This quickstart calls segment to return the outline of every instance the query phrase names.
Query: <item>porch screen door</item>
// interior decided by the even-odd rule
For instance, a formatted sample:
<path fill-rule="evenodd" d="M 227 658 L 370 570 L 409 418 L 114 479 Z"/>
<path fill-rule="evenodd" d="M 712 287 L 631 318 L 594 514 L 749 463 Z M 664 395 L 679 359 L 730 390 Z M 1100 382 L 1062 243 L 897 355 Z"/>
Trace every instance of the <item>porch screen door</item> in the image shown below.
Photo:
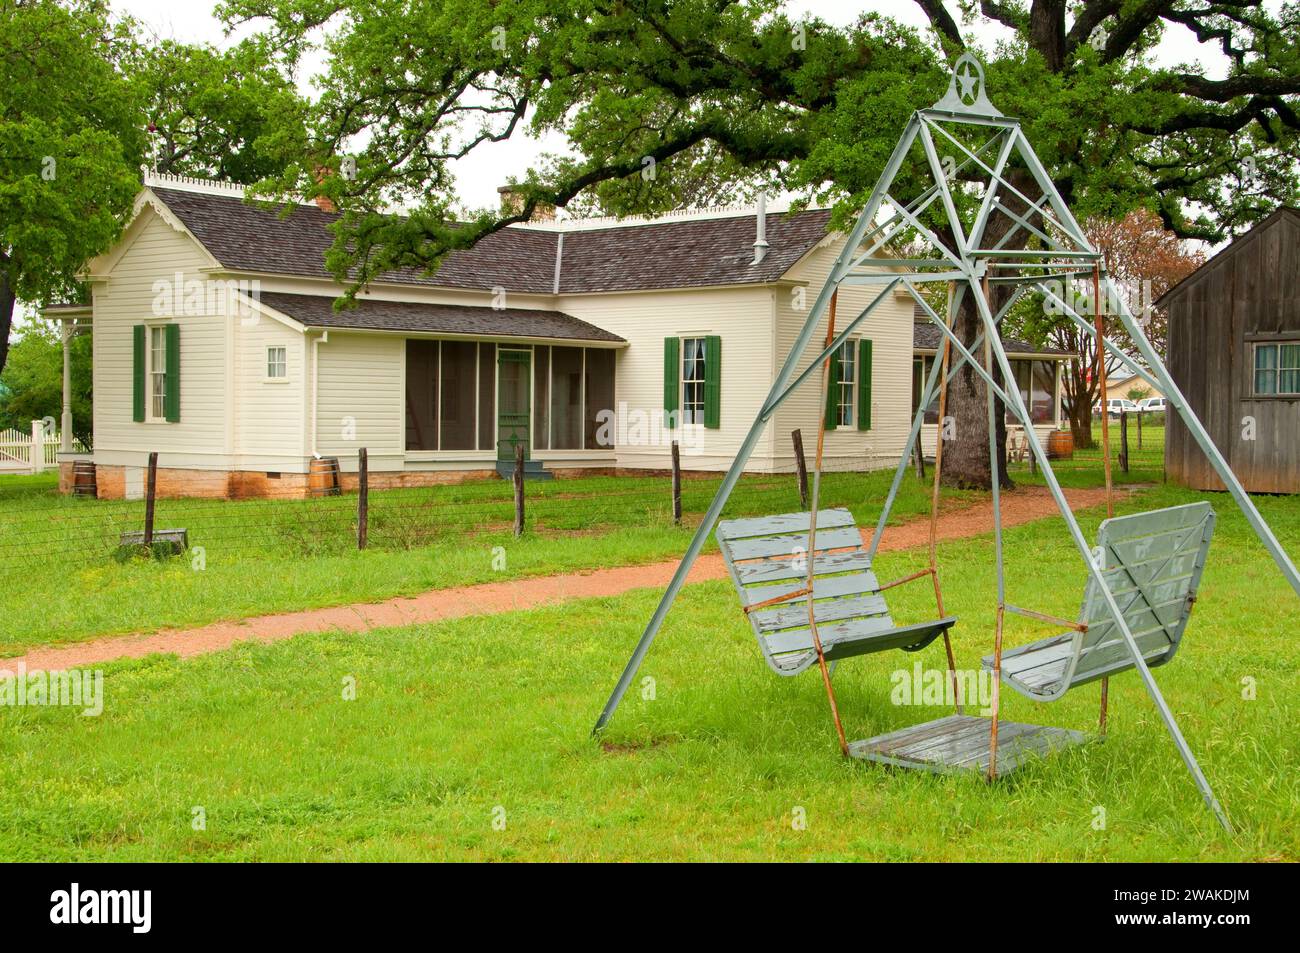
<path fill-rule="evenodd" d="M 527 350 L 513 350 L 498 348 L 498 428 L 497 443 L 498 459 L 514 460 L 516 444 L 522 443 L 526 460 L 530 457 L 530 434 L 531 352 Z"/>

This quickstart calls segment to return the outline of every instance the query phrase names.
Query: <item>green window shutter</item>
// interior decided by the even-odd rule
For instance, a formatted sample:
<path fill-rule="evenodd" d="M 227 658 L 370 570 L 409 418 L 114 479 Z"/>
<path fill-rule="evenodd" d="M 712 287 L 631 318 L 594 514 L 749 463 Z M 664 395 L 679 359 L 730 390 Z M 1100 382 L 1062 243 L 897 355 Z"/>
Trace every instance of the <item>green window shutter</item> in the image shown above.
<path fill-rule="evenodd" d="M 829 369 L 824 416 L 824 429 L 828 431 L 835 430 L 837 426 L 838 395 L 840 376 L 840 358 L 837 351 L 829 360 Z"/>
<path fill-rule="evenodd" d="M 180 422 L 180 394 L 179 371 L 180 357 L 179 326 L 173 323 L 165 326 L 166 373 L 165 380 L 164 401 L 165 419 L 170 422 Z"/>
<path fill-rule="evenodd" d="M 705 354 L 704 421 L 706 429 L 720 429 L 721 341 L 720 336 L 706 336 L 705 341 Z"/>
<path fill-rule="evenodd" d="M 858 370 L 859 378 L 857 415 L 858 429 L 864 431 L 870 430 L 872 425 L 871 412 L 872 384 L 872 340 L 862 339 L 859 343 L 859 353 Z"/>
<path fill-rule="evenodd" d="M 664 397 L 665 427 L 674 426 L 679 408 L 680 374 L 680 339 L 675 337 L 664 338 Z"/>
<path fill-rule="evenodd" d="M 132 328 L 133 336 L 133 367 L 132 390 L 132 419 L 136 422 L 145 422 L 145 361 L 146 329 L 144 325 L 137 325 Z"/>

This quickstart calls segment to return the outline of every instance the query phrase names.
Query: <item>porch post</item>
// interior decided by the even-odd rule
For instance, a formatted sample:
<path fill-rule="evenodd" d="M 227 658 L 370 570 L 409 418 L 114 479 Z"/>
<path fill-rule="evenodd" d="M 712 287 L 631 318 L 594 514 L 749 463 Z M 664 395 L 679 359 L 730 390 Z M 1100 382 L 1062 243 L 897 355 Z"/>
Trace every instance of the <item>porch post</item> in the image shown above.
<path fill-rule="evenodd" d="M 1060 430 L 1062 426 L 1062 382 L 1064 362 L 1058 360 L 1053 362 L 1055 371 L 1054 376 L 1054 420 L 1053 425 L 1055 430 Z"/>
<path fill-rule="evenodd" d="M 63 318 L 61 323 L 62 333 L 62 354 L 63 360 L 61 428 L 60 451 L 69 454 L 72 450 L 72 414 L 70 341 L 73 332 L 68 318 Z"/>

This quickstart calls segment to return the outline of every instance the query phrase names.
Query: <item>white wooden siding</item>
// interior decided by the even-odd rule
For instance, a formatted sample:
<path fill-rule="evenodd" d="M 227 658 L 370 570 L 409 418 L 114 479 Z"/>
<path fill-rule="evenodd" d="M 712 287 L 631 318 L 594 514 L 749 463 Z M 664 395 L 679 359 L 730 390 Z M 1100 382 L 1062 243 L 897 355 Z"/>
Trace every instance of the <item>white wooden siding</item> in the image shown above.
<path fill-rule="evenodd" d="M 182 282 L 208 278 L 198 270 L 207 264 L 207 258 L 193 240 L 169 226 L 149 208 L 131 234 L 135 238 L 120 258 L 107 281 L 93 285 L 93 323 L 94 440 L 97 459 L 107 460 L 105 453 L 133 459 L 154 450 L 173 459 L 197 454 L 209 459 L 222 457 L 232 423 L 226 414 L 226 318 L 225 314 L 179 315 L 164 320 L 154 316 L 155 280 L 174 282 L 179 271 Z M 132 421 L 133 352 L 133 325 L 158 321 L 178 323 L 180 330 L 180 421 L 176 423 Z"/>
<path fill-rule="evenodd" d="M 910 423 L 913 311 L 911 300 L 891 293 L 889 300 L 878 307 L 854 333 L 854 339 L 873 340 L 872 430 L 861 433 L 855 426 L 826 432 L 824 463 L 825 470 L 876 468 L 895 465 L 904 446 Z M 824 243 L 808 255 L 785 276 L 805 284 L 786 289 L 777 299 L 777 333 L 778 365 L 788 354 L 842 246 L 843 238 Z M 820 371 L 815 371 L 777 412 L 772 422 L 776 443 L 776 467 L 784 472 L 795 466 L 790 432 L 801 429 L 810 466 L 815 447 L 818 424 L 825 410 L 820 395 Z M 842 331 L 880 292 L 876 287 L 841 285 L 836 314 L 836 333 Z M 824 345 L 828 319 L 824 316 L 798 367 L 800 372 L 809 366 Z"/>
<path fill-rule="evenodd" d="M 704 429 L 690 447 L 682 437 L 683 468 L 701 470 L 725 470 L 730 464 L 770 388 L 772 375 L 773 295 L 770 287 L 736 287 L 721 289 L 560 296 L 555 308 L 626 338 L 630 346 L 618 352 L 616 363 L 616 401 L 630 413 L 647 414 L 657 429 L 662 423 L 664 366 L 663 342 L 666 337 L 721 336 L 721 377 L 720 428 L 713 430 Z M 650 445 L 625 443 L 616 447 L 618 466 L 658 468 L 669 466 L 671 435 L 666 441 Z M 750 469 L 768 469 L 771 465 L 772 441 L 768 432 L 755 450 Z"/>
<path fill-rule="evenodd" d="M 305 359 L 305 339 L 302 332 L 254 311 L 251 318 L 235 321 L 236 369 L 237 373 L 235 405 L 232 411 L 237 423 L 236 446 L 240 454 L 303 458 L 309 453 L 306 445 L 305 406 L 307 363 Z M 285 379 L 267 380 L 267 349 L 273 346 L 285 348 L 287 366 Z"/>
<path fill-rule="evenodd" d="M 181 327 L 181 421 L 177 425 L 132 422 L 132 325 L 151 321 L 155 280 L 215 278 L 205 252 L 146 207 L 110 277 L 94 286 L 96 458 L 105 462 L 133 462 L 152 449 L 164 453 L 167 466 L 302 470 L 313 453 L 338 456 L 346 469 L 355 467 L 357 449 L 367 447 L 375 469 L 481 467 L 493 454 L 467 454 L 463 461 L 405 459 L 405 340 L 399 335 L 331 331 L 326 343 L 263 315 L 254 323 L 226 314 L 176 317 Z M 558 309 L 626 338 L 630 345 L 616 352 L 616 411 L 641 415 L 653 434 L 663 425 L 663 338 L 718 335 L 721 339 L 721 428 L 701 431 L 699 446 L 683 440 L 683 464 L 689 469 L 723 470 L 730 465 L 807 313 L 796 307 L 795 290 L 811 307 L 841 244 L 832 240 L 809 254 L 778 285 L 566 296 L 514 296 L 512 306 Z M 912 345 L 911 300 L 895 296 L 856 335 L 874 340 L 873 429 L 865 434 L 849 428 L 827 434 L 827 469 L 885 466 L 898 458 L 909 422 Z M 822 409 L 815 374 L 770 423 L 750 460 L 750 470 L 792 470 L 791 430 L 801 428 L 811 454 Z M 649 444 L 621 442 L 614 455 L 552 452 L 555 461 L 658 468 L 667 467 L 671 435 Z M 440 290 L 380 288 L 374 297 L 488 304 L 487 294 Z M 838 300 L 840 328 L 877 294 L 874 288 L 844 287 Z M 333 293 L 328 282 L 268 277 L 260 279 L 262 290 Z M 285 346 L 289 372 L 286 384 L 265 380 L 266 347 Z"/>
<path fill-rule="evenodd" d="M 344 469 L 355 469 L 357 450 L 366 447 L 374 469 L 400 469 L 405 452 L 405 341 L 401 336 L 330 331 L 327 342 L 314 346 L 318 356 L 316 412 L 316 451 L 325 456 L 339 456 Z"/>

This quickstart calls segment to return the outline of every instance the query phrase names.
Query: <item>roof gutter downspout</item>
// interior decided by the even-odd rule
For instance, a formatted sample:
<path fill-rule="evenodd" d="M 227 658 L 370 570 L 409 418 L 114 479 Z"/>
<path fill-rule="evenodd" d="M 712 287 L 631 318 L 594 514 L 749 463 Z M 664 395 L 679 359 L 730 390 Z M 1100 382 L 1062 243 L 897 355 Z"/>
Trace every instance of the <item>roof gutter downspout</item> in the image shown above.
<path fill-rule="evenodd" d="M 318 395 L 319 375 L 319 344 L 328 342 L 329 330 L 324 330 L 316 337 L 312 339 L 311 424 L 311 433 L 309 451 L 312 457 L 316 459 L 320 458 L 318 447 L 318 411 L 319 399 Z"/>

